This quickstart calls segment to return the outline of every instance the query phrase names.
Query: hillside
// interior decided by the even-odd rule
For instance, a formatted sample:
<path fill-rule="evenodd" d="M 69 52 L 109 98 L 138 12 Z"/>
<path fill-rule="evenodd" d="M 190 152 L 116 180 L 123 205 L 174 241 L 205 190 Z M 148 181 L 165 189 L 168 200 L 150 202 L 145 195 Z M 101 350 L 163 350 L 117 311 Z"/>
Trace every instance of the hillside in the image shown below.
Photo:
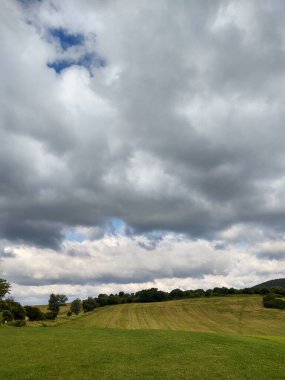
<path fill-rule="evenodd" d="M 242 296 L 222 297 L 204 298 L 162 302 L 158 303 L 141 303 L 125 304 L 110 306 L 99 308 L 92 312 L 73 318 L 65 323 L 64 326 L 75 327 L 115 328 L 128 329 L 157 329 L 178 330 L 202 332 L 207 332 L 226 333 L 248 335 L 278 335 L 285 336 L 285 312 L 279 310 L 267 309 L 262 306 L 262 297 L 255 295 L 251 296 Z"/>
<path fill-rule="evenodd" d="M 269 288 L 267 289 L 274 287 L 281 287 L 285 288 L 285 278 L 279 278 L 281 279 L 276 279 L 267 281 L 259 284 L 252 287 L 252 289 L 261 288 Z"/>

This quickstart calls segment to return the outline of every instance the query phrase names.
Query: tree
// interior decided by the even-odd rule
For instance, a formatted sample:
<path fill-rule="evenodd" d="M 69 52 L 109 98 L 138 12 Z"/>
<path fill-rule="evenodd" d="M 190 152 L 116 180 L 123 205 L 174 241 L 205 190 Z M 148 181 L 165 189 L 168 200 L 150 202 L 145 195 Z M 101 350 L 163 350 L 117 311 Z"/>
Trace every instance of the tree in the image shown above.
<path fill-rule="evenodd" d="M 15 300 L 11 297 L 9 297 L 1 301 L 0 302 L 0 311 L 3 311 L 1 312 L 7 311 L 7 310 L 11 312 L 13 316 L 13 319 L 18 320 L 25 320 L 26 313 L 22 305 L 18 302 L 14 301 Z"/>
<path fill-rule="evenodd" d="M 49 310 L 55 315 L 53 316 L 57 316 L 59 313 L 60 306 L 65 306 L 68 299 L 65 294 L 56 294 L 52 293 L 50 296 L 48 304 L 48 310 Z"/>
<path fill-rule="evenodd" d="M 16 320 L 25 320 L 26 314 L 24 307 L 18 302 L 16 302 L 14 301 L 11 306 L 10 311 L 13 313 L 15 321 Z"/>
<path fill-rule="evenodd" d="M 160 291 L 156 288 L 152 288 L 150 289 L 145 289 L 140 291 L 136 293 L 136 298 L 137 302 L 157 302 L 166 300 L 168 297 L 168 293 L 161 291 Z"/>
<path fill-rule="evenodd" d="M 82 301 L 82 305 L 83 309 L 84 312 L 88 312 L 93 310 L 97 307 L 99 306 L 97 302 L 96 303 L 96 298 L 88 297 L 88 299 Z"/>
<path fill-rule="evenodd" d="M 37 321 L 42 320 L 44 319 L 44 315 L 38 307 L 32 306 L 25 306 L 24 308 L 26 312 L 26 314 L 29 319 L 29 321 Z"/>
<path fill-rule="evenodd" d="M 72 302 L 70 307 L 70 311 L 73 313 L 78 314 L 81 312 L 82 308 L 82 304 L 80 299 L 78 298 L 73 301 Z"/>
<path fill-rule="evenodd" d="M 9 282 L 6 282 L 8 281 L 4 279 L 0 279 L 0 300 L 4 298 L 6 295 L 6 294 L 10 293 L 11 286 Z"/>
<path fill-rule="evenodd" d="M 173 289 L 170 293 L 169 295 L 171 299 L 176 299 L 183 298 L 184 296 L 184 291 L 180 290 L 182 289 L 177 288 L 175 289 Z"/>

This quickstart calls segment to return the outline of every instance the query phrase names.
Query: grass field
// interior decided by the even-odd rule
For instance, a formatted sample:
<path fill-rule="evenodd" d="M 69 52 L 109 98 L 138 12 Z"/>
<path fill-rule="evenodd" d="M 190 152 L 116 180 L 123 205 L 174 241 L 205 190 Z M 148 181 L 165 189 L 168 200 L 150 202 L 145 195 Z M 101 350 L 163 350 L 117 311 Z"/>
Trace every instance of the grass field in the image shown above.
<path fill-rule="evenodd" d="M 5 380 L 16 379 L 22 380 L 57 379 L 72 379 L 76 380 L 101 379 L 230 379 L 250 380 L 255 379 L 284 379 L 285 369 L 284 361 L 285 349 L 285 338 L 266 338 L 268 339 L 230 335 L 163 330 L 129 330 L 85 328 L 81 329 L 58 327 L 60 328 L 2 328 L 0 344 L 0 378 Z"/>
<path fill-rule="evenodd" d="M 89 314 L 84 315 L 79 318 L 73 319 L 65 326 L 80 327 L 112 328 L 133 329 L 159 329 L 182 330 L 205 332 L 225 333 L 249 335 L 280 335 L 285 336 L 285 312 L 275 309 L 267 309 L 262 306 L 262 298 L 259 296 L 234 296 L 232 297 L 201 298 L 157 303 L 136 303 L 111 306 L 100 308 Z"/>
<path fill-rule="evenodd" d="M 63 308 L 57 327 L 38 327 L 14 328 L 5 326 L 0 329 L 0 380 L 28 380 L 51 379 L 67 380 L 110 379 L 188 379 L 195 380 L 213 379 L 285 380 L 285 312 L 262 308 L 260 296 L 238 296 L 206 299 L 196 299 L 147 304 L 131 304 L 112 306 L 98 309 L 94 312 L 69 319 L 65 317 L 67 308 Z"/>

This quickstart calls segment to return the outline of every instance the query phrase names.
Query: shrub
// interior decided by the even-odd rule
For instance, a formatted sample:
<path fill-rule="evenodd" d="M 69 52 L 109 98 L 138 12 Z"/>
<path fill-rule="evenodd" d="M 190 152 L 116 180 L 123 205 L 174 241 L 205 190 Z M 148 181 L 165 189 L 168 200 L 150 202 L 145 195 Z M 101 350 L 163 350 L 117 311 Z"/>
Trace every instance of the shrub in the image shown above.
<path fill-rule="evenodd" d="M 44 319 L 44 315 L 38 307 L 32 306 L 25 306 L 24 308 L 26 312 L 26 314 L 29 319 L 29 321 L 39 321 Z"/>
<path fill-rule="evenodd" d="M 16 320 L 11 322 L 11 326 L 16 327 L 22 327 L 26 326 L 26 321 L 24 320 Z"/>
<path fill-rule="evenodd" d="M 285 309 L 285 301 L 279 298 L 275 298 L 264 302 L 264 306 L 267 308 L 274 308 L 281 309 Z"/>
<path fill-rule="evenodd" d="M 87 300 L 83 300 L 82 303 L 83 310 L 84 312 L 88 312 L 94 310 L 97 306 L 98 308 L 98 305 L 95 298 L 90 297 L 89 296 Z"/>
<path fill-rule="evenodd" d="M 24 307 L 19 303 L 14 301 L 11 305 L 11 309 L 10 309 L 14 316 L 14 319 L 17 320 L 25 320 L 26 314 Z"/>
<path fill-rule="evenodd" d="M 13 320 L 14 318 L 14 317 L 13 313 L 9 310 L 3 310 L 2 313 L 2 321 L 5 322 L 7 321 L 8 322 Z"/>
<path fill-rule="evenodd" d="M 48 312 L 44 313 L 44 318 L 47 320 L 53 320 L 57 317 L 57 313 L 53 312 Z"/>
<path fill-rule="evenodd" d="M 6 299 L 1 301 L 0 304 L 0 309 L 3 310 L 9 310 L 13 315 L 13 319 L 22 320 L 24 320 L 26 315 L 25 311 L 22 305 L 18 302 L 14 301 L 15 300 L 11 297 L 9 297 Z"/>
<path fill-rule="evenodd" d="M 68 311 L 67 314 L 68 317 L 72 316 L 72 312 L 70 311 Z"/>
<path fill-rule="evenodd" d="M 278 295 L 271 293 L 268 294 L 263 297 L 263 303 L 265 303 L 274 299 L 278 297 L 276 296 Z"/>
<path fill-rule="evenodd" d="M 78 298 L 73 301 L 72 302 L 70 307 L 70 311 L 76 314 L 76 315 L 80 313 L 82 309 L 82 304 L 80 299 Z"/>

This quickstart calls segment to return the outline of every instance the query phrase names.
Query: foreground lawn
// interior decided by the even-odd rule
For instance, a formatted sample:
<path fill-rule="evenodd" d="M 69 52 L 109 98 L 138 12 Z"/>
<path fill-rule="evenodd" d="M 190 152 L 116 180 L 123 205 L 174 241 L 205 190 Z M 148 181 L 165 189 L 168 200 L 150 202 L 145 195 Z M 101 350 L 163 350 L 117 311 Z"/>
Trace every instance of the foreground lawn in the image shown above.
<path fill-rule="evenodd" d="M 175 379 L 250 379 L 285 379 L 285 338 L 279 337 L 251 337 L 182 331 L 160 330 L 134 330 L 79 328 L 66 328 L 61 326 L 56 328 L 0 328 L 0 378 L 5 380 L 14 379 L 24 380 L 55 379 L 83 379 Z"/>

